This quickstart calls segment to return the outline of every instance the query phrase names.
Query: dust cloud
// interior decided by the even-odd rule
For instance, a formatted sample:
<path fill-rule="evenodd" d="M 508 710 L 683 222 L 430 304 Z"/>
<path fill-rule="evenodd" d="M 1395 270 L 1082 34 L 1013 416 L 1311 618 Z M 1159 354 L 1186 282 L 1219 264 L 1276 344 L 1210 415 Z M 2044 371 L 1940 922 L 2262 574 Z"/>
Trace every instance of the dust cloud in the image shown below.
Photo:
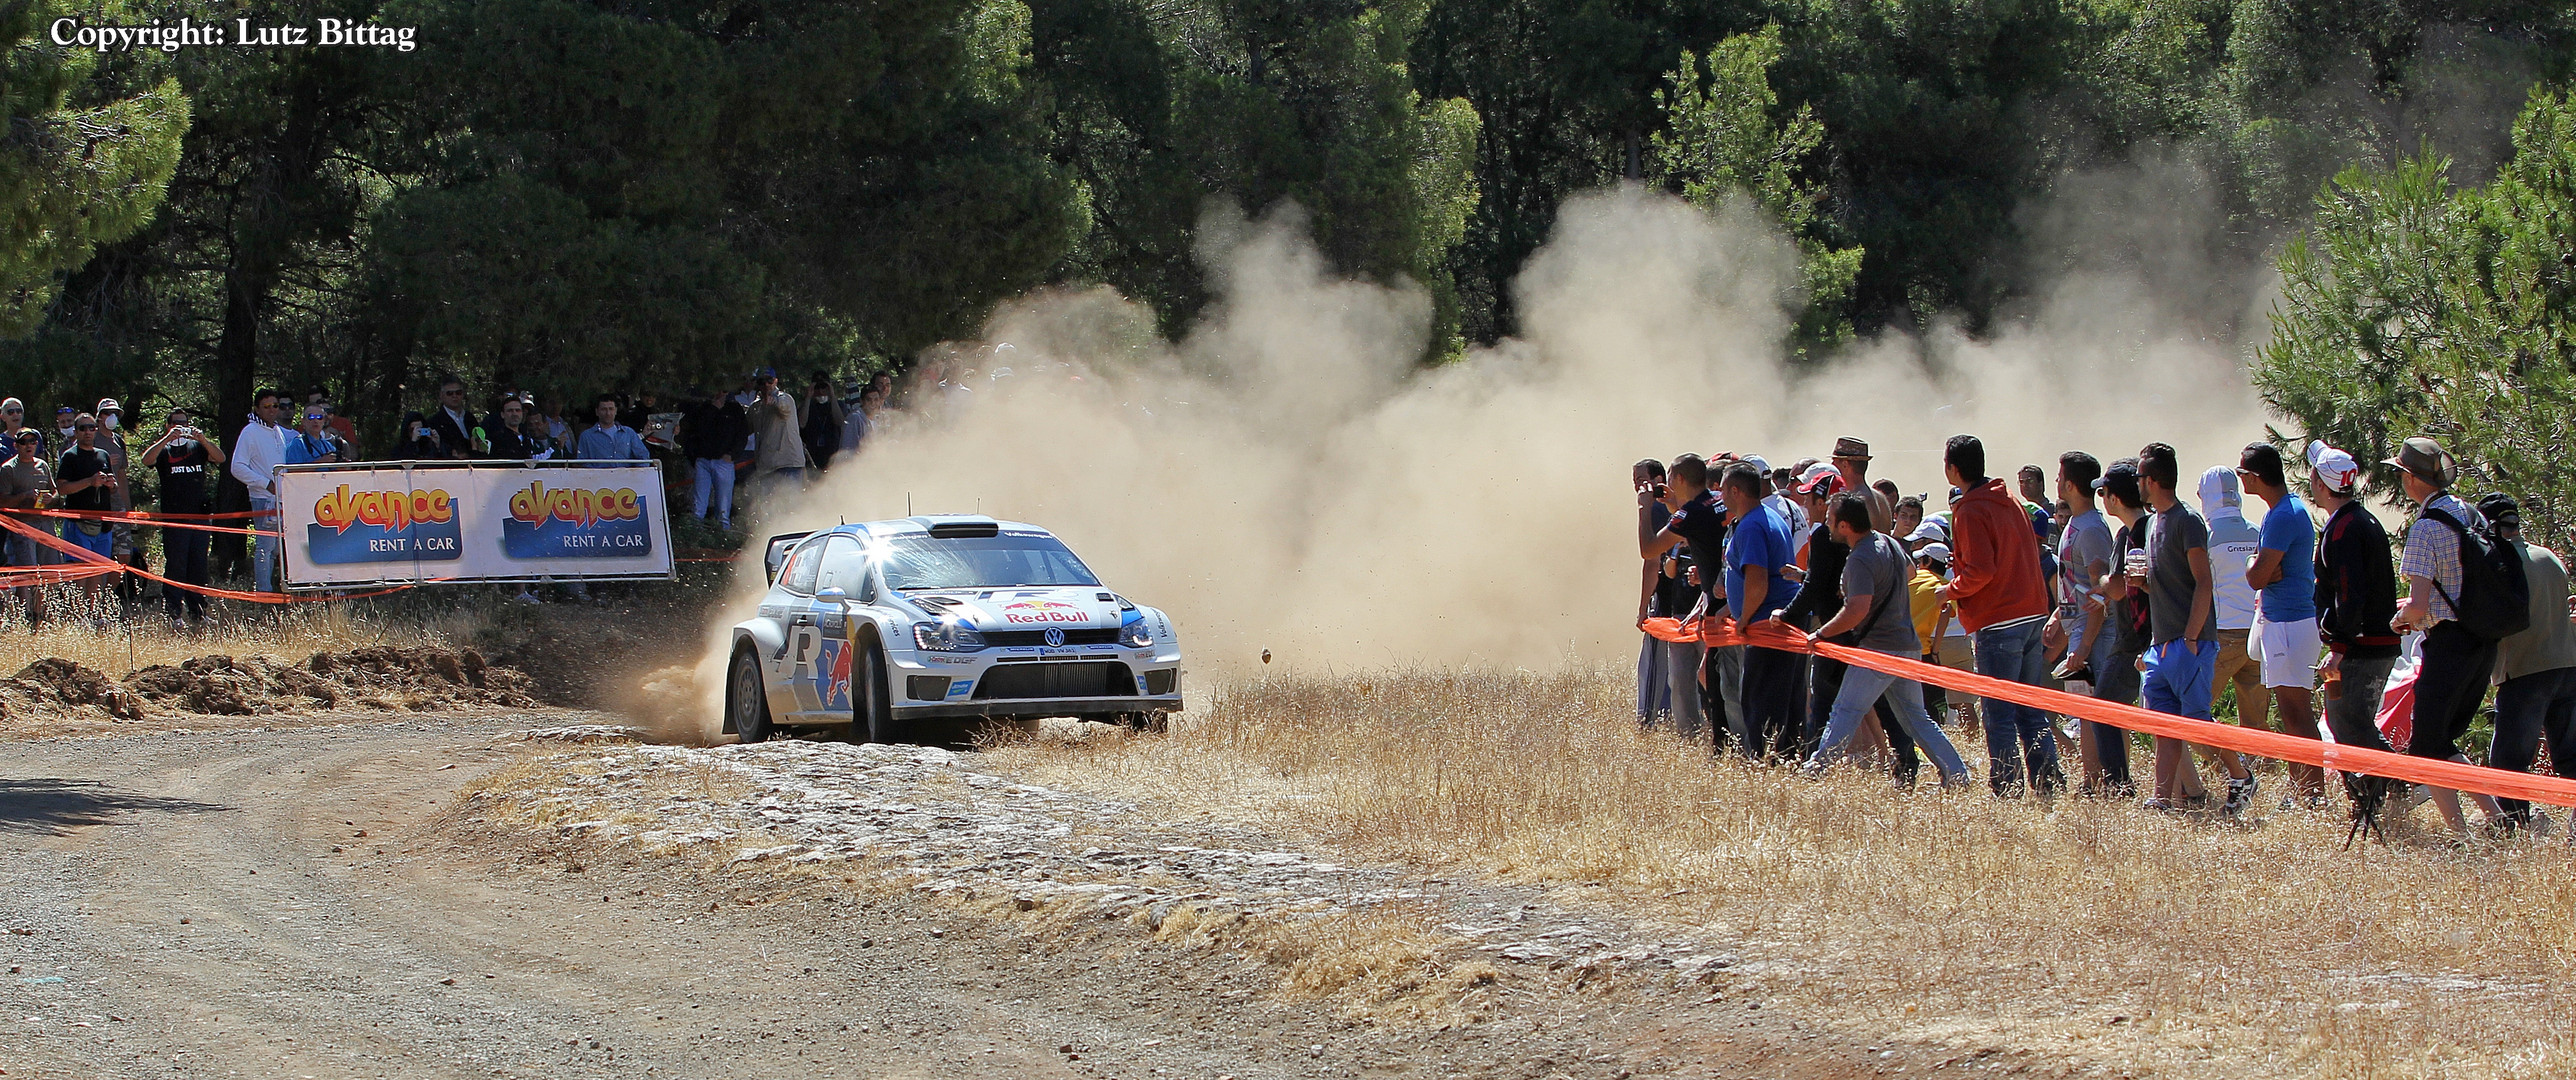
<path fill-rule="evenodd" d="M 1174 616 L 1198 677 L 1245 673 L 1265 649 L 1299 670 L 1406 663 L 1550 666 L 1570 657 L 1633 656 L 1636 563 L 1630 462 L 1691 452 L 1761 453 L 1777 465 L 1826 453 L 1837 434 L 1868 439 L 1882 475 L 1917 493 L 1940 486 L 1939 445 L 1954 432 L 1983 436 L 1996 474 L 2079 447 L 2111 460 L 2157 438 L 2177 444 L 2191 473 L 2263 434 L 2231 343 L 2170 310 L 2134 268 L 2071 269 L 2001 328 L 1975 340 L 1954 329 L 1876 339 L 1800 369 L 1784 359 L 1796 278 L 1794 249 L 1749 205 L 1714 213 L 1628 187 L 1575 198 L 1515 285 L 1524 332 L 1447 367 L 1416 369 L 1431 310 L 1420 290 L 1333 276 L 1293 212 L 1212 216 L 1198 252 L 1217 298 L 1178 343 L 1154 335 L 1151 313 L 1103 288 L 1043 292 L 1000 307 L 978 340 L 934 349 L 921 370 L 965 389 L 915 384 L 912 407 L 803 496 L 755 525 L 768 532 L 931 512 L 979 512 L 1038 524 L 1060 533 L 1116 590 Z M 714 708 L 724 660 L 721 637 L 696 678 L 704 706 Z M 758 562 L 743 562 L 738 589 L 744 602 L 762 585 Z"/>

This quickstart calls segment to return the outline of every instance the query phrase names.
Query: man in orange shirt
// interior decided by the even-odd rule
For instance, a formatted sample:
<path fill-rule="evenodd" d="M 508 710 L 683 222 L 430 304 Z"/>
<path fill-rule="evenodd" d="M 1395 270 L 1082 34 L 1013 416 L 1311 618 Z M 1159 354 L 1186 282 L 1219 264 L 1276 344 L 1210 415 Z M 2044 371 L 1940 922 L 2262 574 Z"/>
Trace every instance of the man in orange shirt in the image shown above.
<path fill-rule="evenodd" d="M 2041 635 L 2050 604 L 2039 560 L 2039 542 L 2031 520 L 2003 480 L 1985 475 L 1985 451 L 1976 436 L 1952 436 L 1945 448 L 1945 474 L 1963 493 L 1953 508 L 1951 578 L 1940 595 L 1955 604 L 1960 622 L 1972 636 L 1978 673 L 2031 686 L 2046 686 L 2049 675 Z M 1989 785 L 1998 796 L 2019 797 L 2026 778 L 2048 796 L 2065 783 L 2044 712 L 2011 702 L 1987 699 L 1981 712 L 1990 760 Z"/>

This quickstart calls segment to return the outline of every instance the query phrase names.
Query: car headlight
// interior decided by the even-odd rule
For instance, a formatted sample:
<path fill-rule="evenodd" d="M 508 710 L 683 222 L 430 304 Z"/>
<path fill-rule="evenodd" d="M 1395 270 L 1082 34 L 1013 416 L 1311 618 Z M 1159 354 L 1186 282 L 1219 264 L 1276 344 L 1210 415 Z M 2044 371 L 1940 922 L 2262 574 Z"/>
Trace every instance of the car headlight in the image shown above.
<path fill-rule="evenodd" d="M 973 627 L 951 622 L 915 623 L 913 634 L 917 648 L 928 651 L 952 652 L 973 651 L 986 647 L 982 634 Z"/>
<path fill-rule="evenodd" d="M 1150 648 L 1154 643 L 1154 635 L 1141 618 L 1123 624 L 1121 631 L 1121 640 L 1124 645 L 1134 648 Z"/>

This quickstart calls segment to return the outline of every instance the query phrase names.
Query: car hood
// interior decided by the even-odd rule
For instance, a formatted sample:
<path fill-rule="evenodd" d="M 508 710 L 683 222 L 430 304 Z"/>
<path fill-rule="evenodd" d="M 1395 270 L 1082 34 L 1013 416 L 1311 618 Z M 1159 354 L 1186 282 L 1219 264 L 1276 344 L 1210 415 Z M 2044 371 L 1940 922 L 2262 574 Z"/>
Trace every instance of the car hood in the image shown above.
<path fill-rule="evenodd" d="M 1105 591 L 1096 586 L 1082 586 L 941 592 L 910 595 L 913 601 L 926 610 L 954 617 L 980 630 L 1104 627 L 1116 628 L 1121 624 L 1122 612 L 1117 600 L 1100 600 Z"/>

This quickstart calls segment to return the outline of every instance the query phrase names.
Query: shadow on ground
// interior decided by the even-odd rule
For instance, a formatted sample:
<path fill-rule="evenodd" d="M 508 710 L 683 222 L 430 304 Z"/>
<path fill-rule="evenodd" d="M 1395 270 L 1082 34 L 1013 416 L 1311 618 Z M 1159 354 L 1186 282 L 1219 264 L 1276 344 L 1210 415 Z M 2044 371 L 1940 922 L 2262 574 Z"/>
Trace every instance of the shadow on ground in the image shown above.
<path fill-rule="evenodd" d="M 93 781 L 49 778 L 0 779 L 0 833 L 59 835 L 76 826 L 134 823 L 133 816 L 150 813 L 193 813 L 225 810 L 229 807 L 131 792 Z"/>

